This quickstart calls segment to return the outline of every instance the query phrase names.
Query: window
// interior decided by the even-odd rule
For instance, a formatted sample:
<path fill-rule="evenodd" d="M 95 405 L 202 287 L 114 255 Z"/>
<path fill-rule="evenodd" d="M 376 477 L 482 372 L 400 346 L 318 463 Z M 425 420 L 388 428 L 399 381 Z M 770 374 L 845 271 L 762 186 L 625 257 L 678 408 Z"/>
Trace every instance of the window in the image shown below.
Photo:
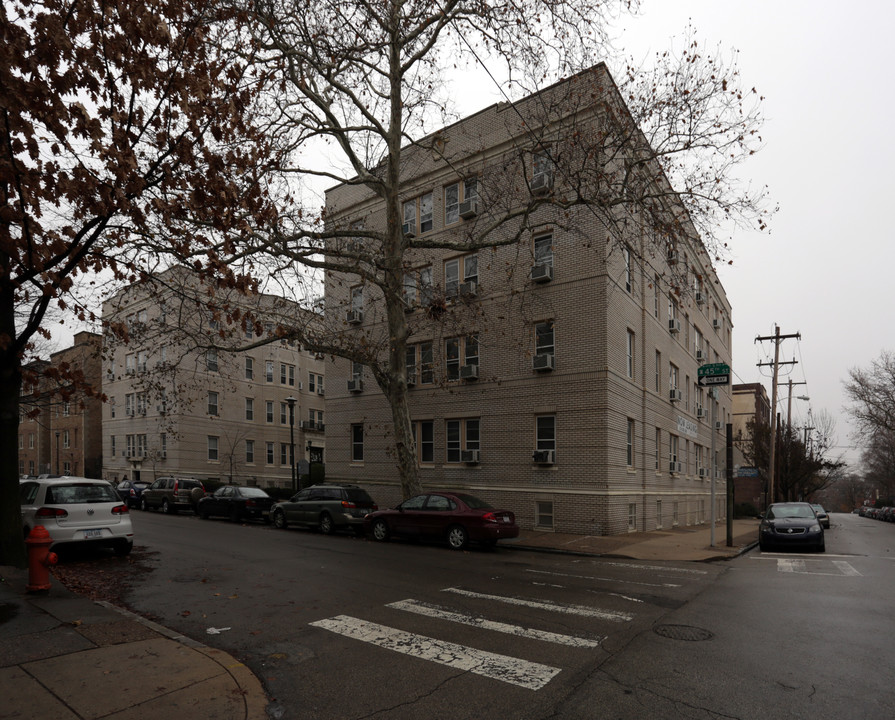
<path fill-rule="evenodd" d="M 631 260 L 631 252 L 629 247 L 625 246 L 622 251 L 624 266 L 624 280 L 625 288 L 628 293 L 631 293 L 633 288 L 633 278 Z"/>
<path fill-rule="evenodd" d="M 210 372 L 214 372 L 218 371 L 219 367 L 218 358 L 218 350 L 213 348 L 206 351 L 206 369 Z"/>
<path fill-rule="evenodd" d="M 139 457 L 145 457 L 147 453 L 147 438 L 146 434 L 139 434 L 136 436 L 137 444 L 137 453 Z"/>
<path fill-rule="evenodd" d="M 274 379 L 274 363 L 271 359 L 265 362 L 265 382 L 272 383 Z"/>
<path fill-rule="evenodd" d="M 536 450 L 556 450 L 555 416 L 550 415 L 536 417 Z"/>
<path fill-rule="evenodd" d="M 655 434 L 655 468 L 657 472 L 660 470 L 661 448 L 661 429 L 657 427 Z"/>
<path fill-rule="evenodd" d="M 657 350 L 655 354 L 655 388 L 656 392 L 661 392 L 661 375 L 662 359 L 661 352 Z"/>
<path fill-rule="evenodd" d="M 552 267 L 554 262 L 553 245 L 553 233 L 541 235 L 534 238 L 534 264 L 538 266 L 547 266 Z"/>
<path fill-rule="evenodd" d="M 266 423 L 274 423 L 274 405 L 273 401 L 265 401 L 266 419 Z"/>
<path fill-rule="evenodd" d="M 254 463 L 254 451 L 255 445 L 254 440 L 245 440 L 245 459 L 246 463 Z"/>
<path fill-rule="evenodd" d="M 70 434 L 69 430 L 64 430 L 62 434 L 62 447 L 66 449 L 70 449 Z"/>
<path fill-rule="evenodd" d="M 554 342 L 554 325 L 553 321 L 542 322 L 535 325 L 535 351 L 536 355 L 546 354 L 553 356 L 555 351 Z"/>
<path fill-rule="evenodd" d="M 412 424 L 413 440 L 416 448 L 418 464 L 430 464 L 434 462 L 434 423 L 431 421 L 419 421 Z"/>
<path fill-rule="evenodd" d="M 463 181 L 449 185 L 444 188 L 445 225 L 456 223 L 460 220 L 460 202 L 477 199 L 478 195 L 477 188 L 477 178 L 468 178 Z"/>
<path fill-rule="evenodd" d="M 281 363 L 280 368 L 280 383 L 284 385 L 295 386 L 295 366 L 287 364 Z"/>
<path fill-rule="evenodd" d="M 669 366 L 669 390 L 678 390 L 678 369 L 675 365 L 670 363 Z"/>
<path fill-rule="evenodd" d="M 554 525 L 554 506 L 552 501 L 540 501 L 536 501 L 536 514 L 535 523 L 537 527 L 548 529 L 553 529 Z"/>
<path fill-rule="evenodd" d="M 430 192 L 421 196 L 405 202 L 403 206 L 403 219 L 405 230 L 414 234 L 419 233 L 421 234 L 433 230 L 433 194 Z M 417 218 L 420 220 L 417 224 Z"/>
<path fill-rule="evenodd" d="M 141 415 L 145 415 L 147 410 L 147 396 L 145 392 L 141 392 L 136 394 L 136 410 L 137 414 Z"/>
<path fill-rule="evenodd" d="M 135 435 L 126 435 L 126 457 L 130 458 L 135 456 Z"/>
<path fill-rule="evenodd" d="M 629 503 L 628 508 L 628 530 L 631 531 L 636 530 L 637 522 L 637 507 L 636 503 Z"/>
<path fill-rule="evenodd" d="M 472 254 L 446 261 L 444 265 L 445 281 L 445 296 L 449 298 L 458 296 L 460 290 L 460 283 L 473 283 L 478 284 L 478 266 L 476 254 Z"/>
<path fill-rule="evenodd" d="M 135 374 L 136 368 L 136 362 L 135 355 L 131 354 L 127 354 L 125 360 L 126 374 L 131 375 Z"/>
<path fill-rule="evenodd" d="M 431 304 L 432 294 L 432 271 L 431 267 L 424 267 L 417 271 L 412 271 L 404 274 L 403 295 L 404 301 L 409 309 L 418 306 L 424 307 Z"/>
<path fill-rule="evenodd" d="M 128 393 L 125 397 L 125 416 L 129 417 L 133 417 L 135 414 L 135 393 Z"/>
<path fill-rule="evenodd" d="M 445 341 L 445 352 L 446 376 L 448 380 L 459 380 L 461 365 L 478 365 L 478 339 L 476 335 L 463 338 L 451 338 Z"/>
<path fill-rule="evenodd" d="M 364 458 L 364 440 L 363 425 L 359 424 L 351 425 L 352 441 L 352 462 L 363 462 Z"/>
<path fill-rule="evenodd" d="M 207 398 L 207 411 L 209 415 L 215 416 L 219 415 L 218 393 L 209 391 Z"/>
<path fill-rule="evenodd" d="M 113 458 L 116 454 L 116 439 L 115 435 L 111 435 L 110 437 L 111 445 L 111 454 Z"/>
<path fill-rule="evenodd" d="M 160 433 L 159 440 L 160 454 L 161 458 L 167 458 L 167 437 L 166 433 Z"/>
<path fill-rule="evenodd" d="M 250 357 L 245 357 L 245 379 L 249 380 L 253 380 L 254 376 L 254 360 Z"/>
<path fill-rule="evenodd" d="M 280 424 L 284 425 L 288 424 L 288 419 L 289 415 L 288 410 L 288 403 L 284 402 L 280 402 Z"/>
<path fill-rule="evenodd" d="M 216 436 L 207 436 L 207 456 L 209 461 L 219 461 L 219 438 Z"/>
<path fill-rule="evenodd" d="M 533 154 L 533 171 L 531 184 L 531 188 L 533 192 L 543 189 L 549 189 L 553 184 L 554 163 L 546 151 Z"/>
<path fill-rule="evenodd" d="M 467 419 L 465 420 L 447 420 L 446 425 L 446 462 L 451 463 L 459 463 L 462 459 L 461 450 L 480 450 L 480 419 Z"/>
<path fill-rule="evenodd" d="M 635 464 L 635 421 L 629 418 L 627 421 L 626 446 L 626 461 L 628 468 L 633 468 Z"/>
<path fill-rule="evenodd" d="M 316 377 L 314 373 L 309 372 L 308 377 L 309 382 L 308 383 L 308 389 L 311 393 L 315 392 L 315 383 Z"/>
<path fill-rule="evenodd" d="M 660 312 L 660 294 L 659 285 L 660 279 L 657 274 L 654 279 L 653 287 L 654 303 L 654 315 L 658 320 Z"/>
<path fill-rule="evenodd" d="M 658 499 L 656 501 L 656 529 L 662 529 L 663 527 L 662 504 L 662 500 Z"/>
<path fill-rule="evenodd" d="M 434 367 L 433 342 L 425 342 L 418 345 L 408 347 L 406 354 L 406 363 L 408 382 L 414 382 L 418 380 L 421 384 L 430 384 L 434 383 Z"/>
<path fill-rule="evenodd" d="M 634 376 L 635 369 L 634 365 L 635 359 L 635 334 L 632 330 L 627 330 L 627 352 L 626 371 L 629 378 L 634 379 L 635 375 Z"/>
<path fill-rule="evenodd" d="M 351 377 L 352 381 L 357 382 L 362 380 L 363 376 L 363 364 L 358 362 L 352 362 L 351 371 Z"/>
<path fill-rule="evenodd" d="M 273 465 L 274 461 L 274 442 L 266 442 L 266 464 Z"/>
<path fill-rule="evenodd" d="M 677 435 L 669 434 L 670 443 L 669 458 L 671 463 L 676 464 L 679 462 L 679 439 Z"/>
<path fill-rule="evenodd" d="M 290 445 L 287 443 L 280 443 L 280 466 L 290 466 L 291 468 L 291 463 L 289 459 L 289 453 Z"/>
<path fill-rule="evenodd" d="M 245 398 L 245 417 L 246 421 L 254 421 L 254 398 Z"/>
<path fill-rule="evenodd" d="M 142 350 L 137 353 L 137 371 L 142 373 L 147 371 L 148 351 Z"/>

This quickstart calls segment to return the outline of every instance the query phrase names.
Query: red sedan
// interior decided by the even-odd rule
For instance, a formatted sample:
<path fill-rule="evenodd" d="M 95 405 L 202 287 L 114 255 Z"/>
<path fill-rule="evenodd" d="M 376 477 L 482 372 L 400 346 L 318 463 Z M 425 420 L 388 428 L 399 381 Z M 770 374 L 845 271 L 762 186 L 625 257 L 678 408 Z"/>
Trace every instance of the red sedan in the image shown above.
<path fill-rule="evenodd" d="M 492 547 L 500 539 L 517 537 L 520 532 L 511 511 L 495 509 L 481 499 L 465 493 L 445 492 L 431 492 L 409 498 L 394 509 L 381 510 L 368 514 L 365 519 L 365 529 L 378 541 L 388 540 L 392 535 L 419 539 L 445 539 L 452 549 L 464 549 L 470 540 Z"/>

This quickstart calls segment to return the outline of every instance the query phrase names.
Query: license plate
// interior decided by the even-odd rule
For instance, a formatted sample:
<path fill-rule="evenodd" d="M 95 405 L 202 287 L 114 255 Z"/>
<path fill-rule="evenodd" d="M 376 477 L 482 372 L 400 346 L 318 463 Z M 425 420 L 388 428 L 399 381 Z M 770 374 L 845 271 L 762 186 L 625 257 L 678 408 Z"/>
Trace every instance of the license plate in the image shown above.
<path fill-rule="evenodd" d="M 97 538 L 102 537 L 102 529 L 90 529 L 88 530 L 84 530 L 84 538 Z"/>

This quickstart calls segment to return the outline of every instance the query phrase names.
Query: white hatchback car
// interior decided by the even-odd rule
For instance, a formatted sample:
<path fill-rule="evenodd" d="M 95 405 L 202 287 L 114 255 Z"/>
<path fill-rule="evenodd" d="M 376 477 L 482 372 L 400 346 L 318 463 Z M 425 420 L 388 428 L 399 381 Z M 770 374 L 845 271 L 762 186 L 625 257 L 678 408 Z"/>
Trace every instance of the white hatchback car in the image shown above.
<path fill-rule="evenodd" d="M 68 544 L 91 544 L 111 547 L 118 556 L 125 556 L 132 551 L 134 534 L 128 507 L 109 482 L 100 480 L 75 477 L 24 480 L 20 482 L 20 500 L 25 537 L 36 526 L 41 525 L 45 527 L 53 541 L 52 547 Z"/>

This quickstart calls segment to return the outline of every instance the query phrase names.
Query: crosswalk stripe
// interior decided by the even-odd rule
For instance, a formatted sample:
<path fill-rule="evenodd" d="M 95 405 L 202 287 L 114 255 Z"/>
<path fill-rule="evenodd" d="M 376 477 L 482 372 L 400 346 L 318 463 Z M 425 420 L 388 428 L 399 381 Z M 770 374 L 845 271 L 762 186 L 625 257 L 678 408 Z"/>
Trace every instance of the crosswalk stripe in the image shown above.
<path fill-rule="evenodd" d="M 620 584 L 628 584 L 651 587 L 659 587 L 672 588 L 681 587 L 681 584 L 665 583 L 651 583 L 613 578 L 597 577 L 593 576 L 554 572 L 531 569 L 527 569 L 526 572 L 536 574 L 551 575 L 555 576 L 596 581 L 601 581 L 612 582 Z"/>
<path fill-rule="evenodd" d="M 601 640 L 561 634 L 492 621 L 465 613 L 458 613 L 436 605 L 409 599 L 388 604 L 387 607 L 414 613 L 425 616 L 516 636 L 539 640 L 573 647 L 588 648 L 599 647 Z"/>
<path fill-rule="evenodd" d="M 843 575 L 850 576 L 862 576 L 862 574 L 849 563 L 846 561 L 835 561 L 834 559 L 833 564 L 840 570 Z"/>
<path fill-rule="evenodd" d="M 478 593 L 458 588 L 446 588 L 442 592 L 449 592 L 473 598 L 491 600 L 514 605 L 533 608 L 566 614 L 597 618 L 615 622 L 630 622 L 634 616 L 623 612 L 605 610 L 577 605 L 564 605 L 548 601 L 535 601 L 517 598 Z"/>
<path fill-rule="evenodd" d="M 804 573 L 806 569 L 806 564 L 804 560 L 778 558 L 778 572 L 799 573 Z"/>
<path fill-rule="evenodd" d="M 533 690 L 539 690 L 560 672 L 559 668 L 492 653 L 407 632 L 343 615 L 310 623 L 310 625 L 407 655 Z"/>

